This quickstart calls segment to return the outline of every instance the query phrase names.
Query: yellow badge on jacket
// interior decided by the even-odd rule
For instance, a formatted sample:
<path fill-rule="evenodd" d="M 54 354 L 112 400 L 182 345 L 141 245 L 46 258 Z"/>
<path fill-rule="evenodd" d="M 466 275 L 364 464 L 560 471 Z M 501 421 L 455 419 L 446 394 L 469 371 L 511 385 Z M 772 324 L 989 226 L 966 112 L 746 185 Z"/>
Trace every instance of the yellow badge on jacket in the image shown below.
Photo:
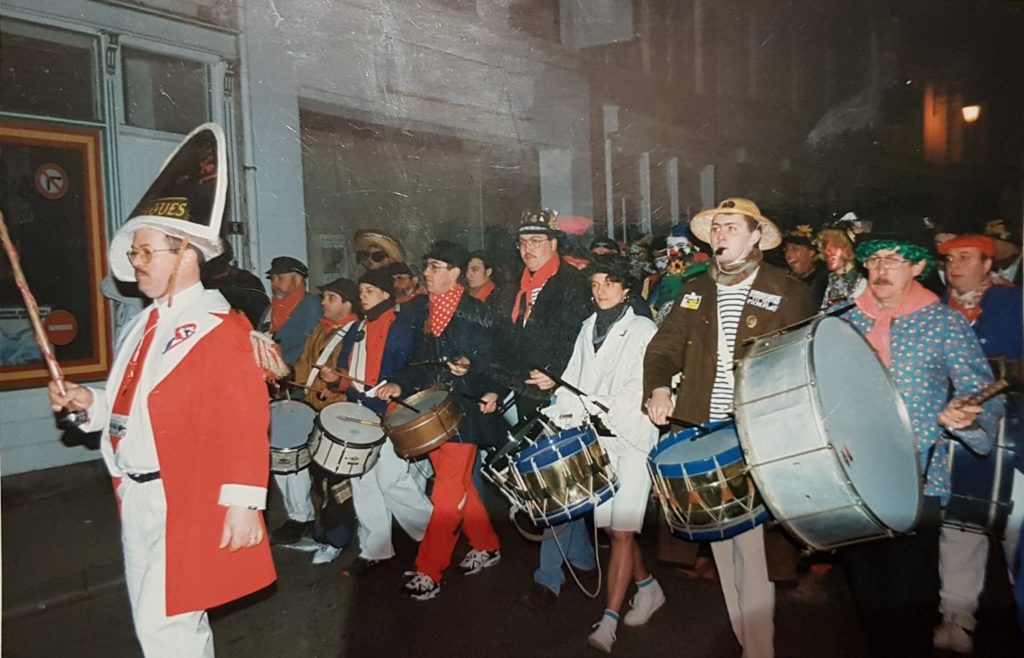
<path fill-rule="evenodd" d="M 680 307 L 691 310 L 698 310 L 702 300 L 702 296 L 692 292 L 683 295 L 680 301 Z"/>

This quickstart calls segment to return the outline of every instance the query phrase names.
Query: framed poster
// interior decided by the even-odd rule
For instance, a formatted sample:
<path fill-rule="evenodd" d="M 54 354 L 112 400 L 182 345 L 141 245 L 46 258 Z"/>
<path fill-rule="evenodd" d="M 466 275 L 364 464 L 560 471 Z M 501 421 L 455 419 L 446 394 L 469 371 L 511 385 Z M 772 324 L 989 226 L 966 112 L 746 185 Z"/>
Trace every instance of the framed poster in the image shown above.
<path fill-rule="evenodd" d="M 0 205 L 27 281 L 39 305 L 44 326 L 67 378 L 76 381 L 103 379 L 111 362 L 111 328 L 106 303 L 100 292 L 107 243 L 105 239 L 100 131 L 96 130 L 0 122 Z M 44 385 L 50 377 L 39 352 L 7 255 L 0 250 L 0 390 Z"/>

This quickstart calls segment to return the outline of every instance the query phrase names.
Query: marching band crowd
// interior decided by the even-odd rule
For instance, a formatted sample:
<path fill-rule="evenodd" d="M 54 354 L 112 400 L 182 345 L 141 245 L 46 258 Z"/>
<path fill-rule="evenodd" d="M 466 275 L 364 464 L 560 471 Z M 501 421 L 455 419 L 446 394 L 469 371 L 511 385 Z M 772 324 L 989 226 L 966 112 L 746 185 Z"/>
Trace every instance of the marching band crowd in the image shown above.
<path fill-rule="evenodd" d="M 537 568 L 518 601 L 541 612 L 557 604 L 568 566 L 573 578 L 599 567 L 590 527 L 604 529 L 609 541 L 605 609 L 586 640 L 595 649 L 611 653 L 619 625 L 641 626 L 668 602 L 637 542 L 654 492 L 664 504 L 720 511 L 690 476 L 698 459 L 677 468 L 691 499 L 669 497 L 649 457 L 659 443 L 684 430 L 697 446 L 710 428 L 756 426 L 759 418 L 737 418 L 745 384 L 736 366 L 761 336 L 778 336 L 823 318 L 839 318 L 869 345 L 907 431 L 902 440 L 917 472 L 914 531 L 852 538 L 838 549 L 874 655 L 927 655 L 932 647 L 969 653 L 991 535 L 1002 536 L 1011 582 L 1016 578 L 1022 509 L 1005 514 L 998 526 L 947 515 L 959 493 L 956 464 L 1003 452 L 1013 485 L 1000 495 L 980 476 L 994 503 L 1024 502 L 1024 460 L 1017 454 L 1022 340 L 1020 238 L 1001 222 L 939 233 L 847 216 L 817 228 L 801 224 L 784 232 L 749 199 L 728 198 L 657 241 L 646 239 L 627 246 L 598 236 L 588 248 L 559 228 L 557 212 L 525 211 L 514 238 L 522 269 L 501 273 L 492 254 L 440 239 L 416 262 L 408 260 L 400 241 L 380 230 L 358 231 L 353 246 L 362 273 L 307 290 L 308 268 L 296 257 L 277 256 L 266 273 L 273 294 L 255 329 L 274 337 L 284 369 L 253 359 L 252 310 L 236 302 L 240 279 L 218 270 L 222 286 L 210 281 L 210 265 L 223 263 L 221 177 L 209 173 L 222 163 L 219 129 L 208 125 L 191 134 L 110 244 L 110 265 L 115 278 L 134 282 L 153 303 L 123 329 L 107 388 L 50 387 L 53 408 L 88 412 L 88 430 L 103 430 L 102 450 L 120 501 L 127 580 L 136 631 L 147 656 L 214 655 L 206 610 L 264 587 L 275 579 L 270 544 L 310 551 L 314 565 L 331 563 L 349 544 L 359 544 L 351 572 L 362 577 L 395 556 L 391 538 L 393 519 L 419 546 L 401 593 L 420 602 L 437 597 L 452 561 L 467 576 L 499 564 L 502 548 L 480 494 L 482 472 L 510 494 L 537 502 L 523 522 L 541 525 Z M 716 536 L 702 541 L 699 531 L 662 520 L 659 559 L 685 563 L 699 575 L 717 575 L 735 636 L 747 657 L 774 656 L 775 579 L 796 577 L 800 543 L 763 514 L 706 521 Z M 299 443 L 275 434 L 275 414 L 299 404 L 311 408 Z M 270 472 L 284 499 L 287 522 L 267 533 L 263 518 Z M 193 210 L 187 218 L 160 216 L 156 200 L 186 196 Z M 1004 396 L 984 393 L 996 377 L 1011 380 Z M 720 454 L 707 454 L 713 476 L 725 466 Z M 856 389 L 842 401 L 864 416 Z M 357 527 L 346 528 L 344 509 L 351 499 Z M 589 477 L 563 481 L 582 462 Z M 590 489 L 568 503 L 566 496 L 585 483 Z M 462 534 L 470 550 L 452 558 Z M 197 152 L 206 168 L 190 173 Z M 440 427 L 440 434 L 422 434 L 423 424 Z"/>

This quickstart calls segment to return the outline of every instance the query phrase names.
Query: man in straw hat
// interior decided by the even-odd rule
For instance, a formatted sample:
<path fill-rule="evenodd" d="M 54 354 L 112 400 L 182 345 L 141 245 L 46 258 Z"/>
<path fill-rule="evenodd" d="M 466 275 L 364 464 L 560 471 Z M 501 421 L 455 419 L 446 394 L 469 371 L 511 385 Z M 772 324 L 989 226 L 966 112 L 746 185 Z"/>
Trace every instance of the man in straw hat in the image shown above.
<path fill-rule="evenodd" d="M 807 287 L 781 270 L 762 261 L 762 250 L 776 248 L 783 240 L 777 227 L 747 198 L 729 198 L 715 208 L 699 212 L 690 222 L 692 234 L 710 244 L 714 257 L 707 272 L 685 282 L 681 297 L 649 344 L 644 359 L 644 397 L 650 419 L 658 426 L 668 425 L 669 415 L 697 425 L 730 418 L 733 410 L 733 362 L 742 355 L 744 342 L 755 336 L 774 332 L 810 316 L 811 310 Z M 730 539 L 714 542 L 712 548 L 732 626 L 746 658 L 773 656 L 775 588 L 769 578 L 764 529 L 759 525 Z M 679 373 L 682 381 L 673 401 L 672 380 Z M 795 565 L 795 555 L 791 552 L 786 557 Z"/>
<path fill-rule="evenodd" d="M 362 229 L 355 232 L 353 244 L 357 263 L 369 270 L 388 268 L 391 264 L 405 261 L 404 252 L 398 240 L 382 230 L 376 229 Z"/>
<path fill-rule="evenodd" d="M 980 407 L 962 400 L 981 391 L 993 378 L 978 341 L 963 315 L 948 307 L 919 282 L 933 265 L 931 252 L 909 235 L 877 236 L 857 246 L 856 257 L 868 272 L 867 290 L 855 300 L 855 307 L 844 316 L 867 340 L 887 369 L 907 410 L 913 432 L 924 488 L 924 502 L 915 533 L 843 549 L 851 591 L 862 616 L 874 656 L 908 656 L 931 655 L 932 626 L 938 601 L 938 522 L 940 509 L 950 498 L 949 441 L 958 439 L 980 455 L 989 452 L 1002 410 L 1002 398 L 993 398 Z"/>
<path fill-rule="evenodd" d="M 139 289 L 155 303 L 129 326 L 104 389 L 70 385 L 65 396 L 50 385 L 52 407 L 87 411 L 89 419 L 84 431 L 102 430 L 101 449 L 120 504 L 126 582 L 137 636 L 146 656 L 214 656 L 213 640 L 206 610 L 268 586 L 275 578 L 261 510 L 265 507 L 269 451 L 267 432 L 269 420 L 263 376 L 253 356 L 249 321 L 231 310 L 221 293 L 201 287 L 200 262 L 220 254 L 219 234 L 227 183 L 223 170 L 224 137 L 219 125 L 205 124 L 189 135 L 165 164 L 156 181 L 111 241 L 109 264 L 117 279 L 138 282 Z"/>

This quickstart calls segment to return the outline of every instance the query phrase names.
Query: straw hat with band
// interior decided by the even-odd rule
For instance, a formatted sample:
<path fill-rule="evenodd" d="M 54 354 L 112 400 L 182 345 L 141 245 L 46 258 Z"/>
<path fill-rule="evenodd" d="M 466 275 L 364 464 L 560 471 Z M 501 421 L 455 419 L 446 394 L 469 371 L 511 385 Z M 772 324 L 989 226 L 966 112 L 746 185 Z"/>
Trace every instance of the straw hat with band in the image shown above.
<path fill-rule="evenodd" d="M 694 216 L 690 223 L 691 232 L 699 239 L 706 243 L 711 244 L 710 232 L 712 220 L 716 215 L 731 214 L 737 214 L 752 218 L 758 222 L 761 235 L 757 245 L 762 251 L 773 249 L 783 242 L 781 232 L 773 222 L 762 214 L 755 203 L 745 198 L 734 197 L 723 200 L 716 208 L 704 210 Z"/>
<path fill-rule="evenodd" d="M 399 241 L 380 229 L 364 229 L 356 231 L 354 236 L 353 245 L 358 261 L 360 252 L 368 254 L 373 250 L 384 252 L 392 262 L 400 262 L 405 261 L 404 252 Z"/>
<path fill-rule="evenodd" d="M 220 234 L 226 200 L 227 180 L 225 137 L 220 125 L 209 123 L 200 126 L 190 133 L 165 162 L 158 176 L 134 209 L 125 224 L 118 229 L 110 243 L 109 262 L 113 275 L 121 281 L 136 281 L 135 272 L 126 254 L 132 247 L 134 232 L 141 229 L 153 229 L 173 237 L 185 240 L 200 251 L 205 259 L 210 260 L 223 252 Z"/>

